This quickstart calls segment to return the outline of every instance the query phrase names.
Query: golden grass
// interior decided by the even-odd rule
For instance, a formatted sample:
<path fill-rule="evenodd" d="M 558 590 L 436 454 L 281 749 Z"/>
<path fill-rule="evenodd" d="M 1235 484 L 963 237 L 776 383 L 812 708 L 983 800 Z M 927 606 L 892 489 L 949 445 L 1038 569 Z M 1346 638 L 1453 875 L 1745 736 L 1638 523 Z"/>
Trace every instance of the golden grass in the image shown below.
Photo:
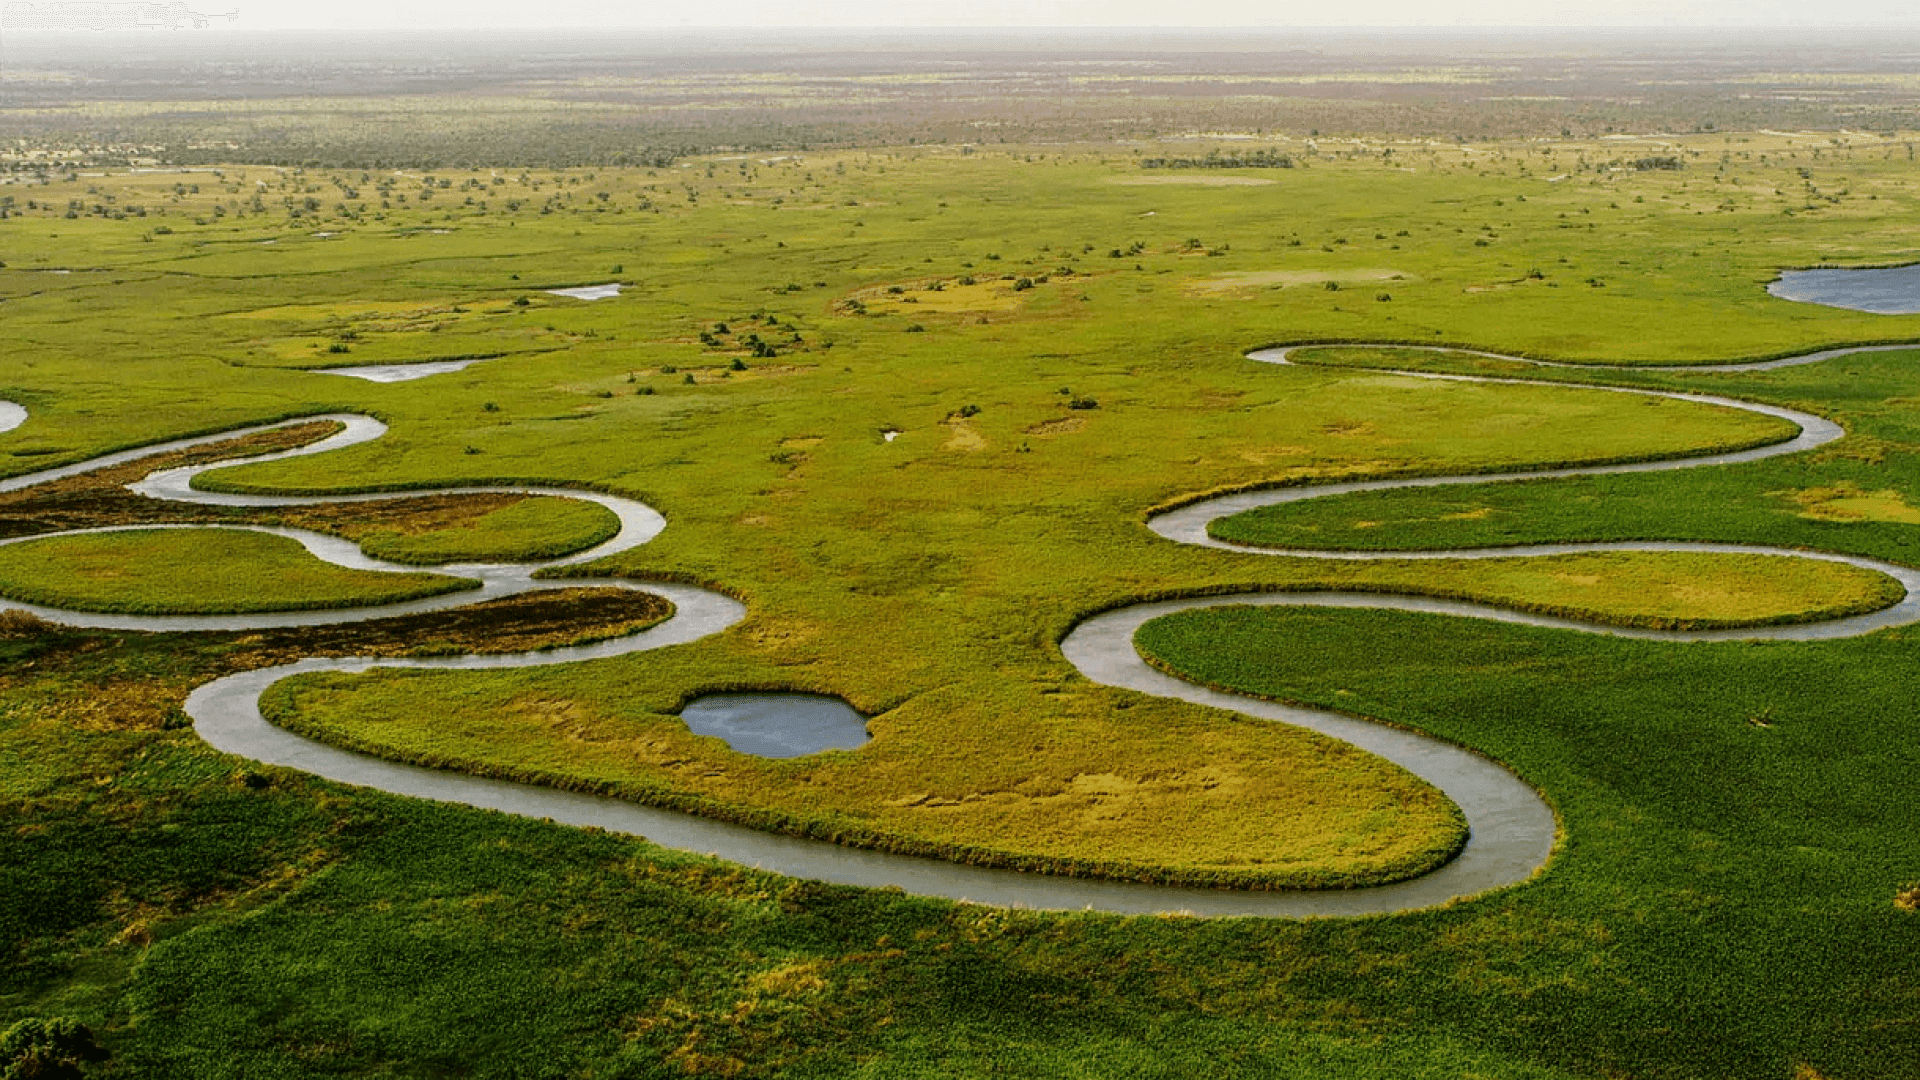
<path fill-rule="evenodd" d="M 942 445 L 943 450 L 966 452 L 971 453 L 987 449 L 988 442 L 978 429 L 964 419 L 954 418 L 945 422 L 949 433 Z"/>
<path fill-rule="evenodd" d="M 1802 508 L 1798 516 L 1814 520 L 1837 522 L 1876 522 L 1910 524 L 1920 524 L 1920 508 L 1909 503 L 1902 492 L 1895 490 L 1864 491 L 1851 483 L 1841 483 L 1833 486 L 1772 493 L 1790 500 Z"/>
<path fill-rule="evenodd" d="M 1366 564 L 1351 571 L 1352 578 L 1371 587 L 1403 587 L 1412 592 L 1473 598 L 1495 605 L 1633 625 L 1673 628 L 1808 621 L 1877 609 L 1897 601 L 1905 593 L 1899 583 L 1882 574 L 1840 563 L 1780 556 L 1675 552 L 1600 552 L 1564 556 L 1436 562 Z"/>
<path fill-rule="evenodd" d="M 718 740 L 693 736 L 663 700 L 641 713 L 527 686 L 461 683 L 468 705 L 454 713 L 430 705 L 448 690 L 442 676 L 400 677 L 384 674 L 366 678 L 326 675 L 294 680 L 273 689 L 263 704 L 273 722 L 388 757 L 635 798 L 792 833 L 972 863 L 1137 879 L 1261 885 L 1351 884 L 1402 877 L 1448 857 L 1463 837 L 1457 811 L 1440 793 L 1381 759 L 1292 727 L 1211 717 L 1195 722 L 1193 707 L 1165 701 L 1130 702 L 1120 726 L 1101 721 L 1113 708 L 1102 691 L 1076 693 L 1046 728 L 958 735 L 939 721 L 961 701 L 950 693 L 923 694 L 872 718 L 873 741 L 863 749 L 774 762 L 731 752 Z M 1031 687 L 1008 687 L 991 702 L 969 702 L 1010 718 L 1033 713 L 1041 700 Z"/>

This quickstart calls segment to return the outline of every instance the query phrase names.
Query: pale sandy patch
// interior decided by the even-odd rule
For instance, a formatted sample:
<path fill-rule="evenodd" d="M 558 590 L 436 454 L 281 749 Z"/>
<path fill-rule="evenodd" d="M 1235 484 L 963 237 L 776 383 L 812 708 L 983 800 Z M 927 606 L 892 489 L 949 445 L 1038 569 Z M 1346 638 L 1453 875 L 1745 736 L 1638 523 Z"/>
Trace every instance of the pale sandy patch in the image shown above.
<path fill-rule="evenodd" d="M 977 452 L 987 448 L 987 440 L 971 425 L 964 420 L 953 419 L 946 422 L 950 435 L 944 443 L 942 449 L 970 452 Z"/>

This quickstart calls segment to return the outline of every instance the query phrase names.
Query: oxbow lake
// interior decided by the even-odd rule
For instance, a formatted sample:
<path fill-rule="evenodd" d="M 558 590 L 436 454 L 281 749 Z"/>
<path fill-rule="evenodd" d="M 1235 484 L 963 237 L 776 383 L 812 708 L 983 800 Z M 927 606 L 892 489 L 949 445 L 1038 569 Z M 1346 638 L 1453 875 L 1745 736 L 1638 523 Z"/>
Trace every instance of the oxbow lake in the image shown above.
<path fill-rule="evenodd" d="M 1784 271 L 1779 278 L 1768 286 L 1769 294 L 1779 298 L 1878 314 L 1920 314 L 1920 264 L 1899 267 L 1876 269 L 1821 269 Z"/>

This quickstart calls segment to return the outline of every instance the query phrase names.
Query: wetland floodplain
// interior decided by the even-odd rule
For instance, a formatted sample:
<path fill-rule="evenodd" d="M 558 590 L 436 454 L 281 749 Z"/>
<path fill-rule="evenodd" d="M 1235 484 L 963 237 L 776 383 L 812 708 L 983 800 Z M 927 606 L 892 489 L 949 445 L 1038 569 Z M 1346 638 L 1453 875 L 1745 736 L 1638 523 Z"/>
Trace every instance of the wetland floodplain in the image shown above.
<path fill-rule="evenodd" d="M 392 167 L 390 114 L 314 104 L 276 156 L 163 176 L 46 147 L 6 173 L 0 394 L 33 410 L 0 438 L 0 584 L 40 602 L 0 613 L 0 1021 L 80 1018 L 114 1053 L 102 1079 L 285 1076 L 1158 1076 L 1204 1061 L 1221 1076 L 1538 1080 L 1910 1080 L 1920 919 L 1914 567 L 1920 566 L 1919 317 L 1784 302 L 1763 288 L 1779 267 L 1888 261 L 1920 248 L 1920 188 L 1897 119 L 1837 131 L 1709 130 L 1692 97 L 1630 136 L 1532 97 L 1466 106 L 1507 75 L 1448 67 L 1445 110 L 1410 109 L 1404 88 L 1356 136 L 1331 102 L 1325 58 L 1294 57 L 1314 97 L 1264 71 L 1198 85 L 1135 66 L 1069 65 L 1030 76 L 1121 107 L 1088 143 L 1043 139 L 1038 111 L 1003 127 L 917 127 L 891 143 L 737 121 L 743 110 L 850 108 L 948 90 L 940 74 L 746 83 L 645 73 L 560 88 L 578 125 L 550 124 L 552 83 L 487 108 L 419 101 L 418 141 L 458 152 Z M 799 689 L 834 701 L 840 738 L 704 730 L 714 694 Z M 161 128 L 158 146 L 206 110 L 132 102 L 2 111 L 26 131 Z M 700 151 L 702 121 L 571 149 L 564 165 L 530 158 L 691 93 L 717 105 L 729 150 Z M 338 569 L 465 574 L 483 586 L 361 610 L 249 611 L 285 597 L 395 601 Z M 1432 136 L 1453 109 L 1529 128 L 1516 138 Z M 247 573 L 169 579 L 168 558 L 244 562 Z M 1719 99 L 1746 117 L 1786 107 L 1746 91 Z"/>

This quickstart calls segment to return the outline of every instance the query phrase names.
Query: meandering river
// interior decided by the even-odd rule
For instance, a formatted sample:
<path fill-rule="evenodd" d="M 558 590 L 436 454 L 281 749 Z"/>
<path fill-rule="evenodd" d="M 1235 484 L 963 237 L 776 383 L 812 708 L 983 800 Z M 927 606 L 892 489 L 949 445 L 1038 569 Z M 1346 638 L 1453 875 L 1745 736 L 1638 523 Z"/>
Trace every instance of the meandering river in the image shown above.
<path fill-rule="evenodd" d="M 644 836 L 654 842 L 795 876 L 1001 905 L 1138 913 L 1178 910 L 1206 916 L 1350 916 L 1423 908 L 1524 881 L 1544 867 L 1552 853 L 1557 823 L 1538 793 L 1498 763 L 1444 741 L 1334 713 L 1287 706 L 1194 686 L 1148 667 L 1133 647 L 1133 634 L 1145 621 L 1174 611 L 1237 604 L 1412 610 L 1658 640 L 1811 639 L 1851 636 L 1920 621 L 1920 571 L 1858 557 L 1743 545 L 1666 543 L 1559 544 L 1455 551 L 1371 552 L 1254 550 L 1280 559 L 1446 559 L 1539 556 L 1599 550 L 1721 551 L 1840 561 L 1890 574 L 1908 588 L 1905 599 L 1882 611 L 1820 623 L 1697 632 L 1630 629 L 1529 614 L 1465 602 L 1369 593 L 1265 593 L 1140 604 L 1090 615 L 1059 643 L 1065 659 L 1089 680 L 1315 729 L 1392 760 L 1445 792 L 1466 814 L 1471 836 L 1458 857 L 1427 875 L 1393 885 L 1349 890 L 1264 892 L 1194 889 L 1058 877 L 973 867 L 786 837 L 618 800 L 405 765 L 325 745 L 267 724 L 257 706 L 264 689 L 300 673 L 395 668 L 483 670 L 603 659 L 696 641 L 732 627 L 746 612 L 731 598 L 697 587 L 605 579 L 536 580 L 541 567 L 588 562 L 644 543 L 663 530 L 666 521 L 649 506 L 616 496 L 562 489 L 468 487 L 344 496 L 284 497 L 195 491 L 192 477 L 230 462 L 156 472 L 131 487 L 142 494 L 184 502 L 263 507 L 504 491 L 587 499 L 614 511 L 621 527 L 607 542 L 565 558 L 530 564 L 455 564 L 425 568 L 478 579 L 483 588 L 394 605 L 354 610 L 198 617 L 102 616 L 1 602 L 68 625 L 132 630 L 235 630 L 335 623 L 450 608 L 499 596 L 586 584 L 655 592 L 676 605 L 670 619 L 632 636 L 534 653 L 413 659 L 315 658 L 215 679 L 192 692 L 185 706 L 200 736 L 226 753 L 385 791 Z M 1252 508 L 1359 491 L 1704 467 L 1797 453 L 1842 437 L 1839 425 L 1804 412 L 1713 396 L 1613 387 L 1567 387 L 1567 393 L 1627 393 L 1676 398 L 1781 417 L 1800 429 L 1794 438 L 1761 448 L 1652 462 L 1480 475 L 1349 482 L 1241 493 L 1196 503 L 1152 518 L 1147 527 L 1171 542 L 1234 549 L 1206 534 L 1208 522 Z M 0 482 L 6 492 L 158 453 L 318 419 L 338 420 L 345 429 L 309 446 L 243 459 L 257 462 L 326 452 L 380 438 L 386 427 L 368 416 L 333 414 L 145 447 Z M 350 542 L 302 530 L 274 529 L 298 540 L 317 557 L 348 568 L 420 571 L 370 558 Z M 1692 368 L 1687 371 L 1761 370 L 1879 349 L 1834 349 L 1763 363 Z M 1401 371 L 1431 379 L 1500 383 L 1529 381 Z M 1278 348 L 1250 354 L 1255 361 L 1285 364 L 1292 349 Z"/>

